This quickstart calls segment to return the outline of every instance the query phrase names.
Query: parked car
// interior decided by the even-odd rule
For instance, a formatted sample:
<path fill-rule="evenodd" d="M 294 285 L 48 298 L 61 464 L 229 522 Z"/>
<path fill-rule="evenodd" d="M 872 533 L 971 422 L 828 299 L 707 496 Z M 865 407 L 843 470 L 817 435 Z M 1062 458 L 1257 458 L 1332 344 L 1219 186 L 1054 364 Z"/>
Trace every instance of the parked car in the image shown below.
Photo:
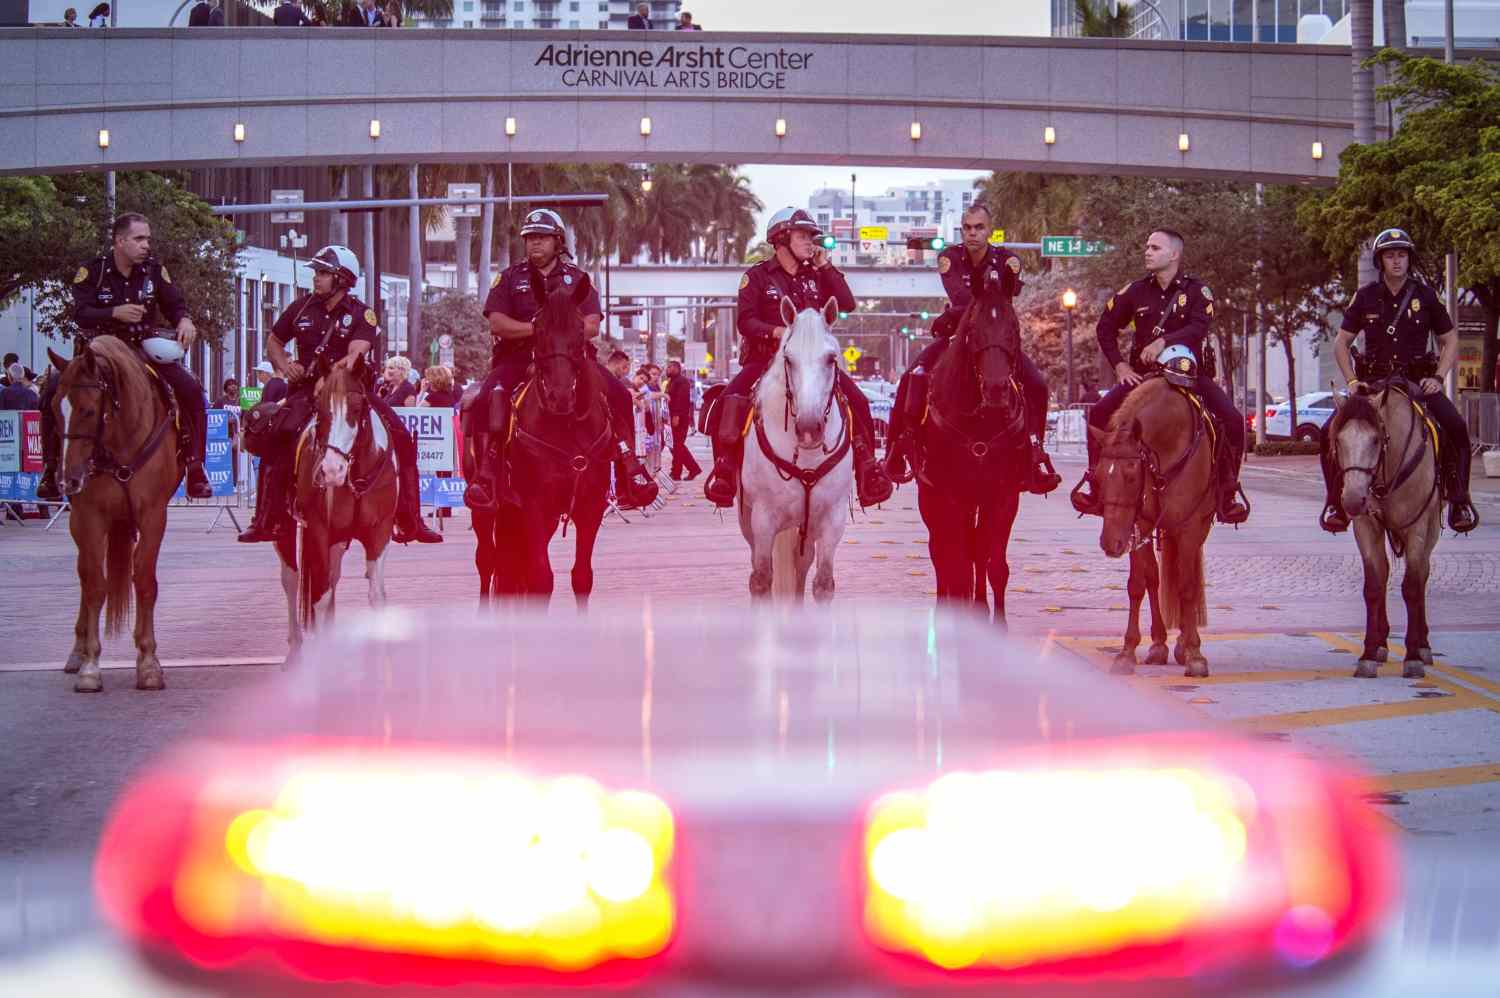
<path fill-rule="evenodd" d="M 1331 418 L 1335 408 L 1334 393 L 1329 390 L 1304 395 L 1296 399 L 1296 427 L 1291 426 L 1291 403 L 1284 402 L 1266 409 L 1266 433 L 1269 438 L 1314 442 L 1319 440 L 1323 429 Z"/>

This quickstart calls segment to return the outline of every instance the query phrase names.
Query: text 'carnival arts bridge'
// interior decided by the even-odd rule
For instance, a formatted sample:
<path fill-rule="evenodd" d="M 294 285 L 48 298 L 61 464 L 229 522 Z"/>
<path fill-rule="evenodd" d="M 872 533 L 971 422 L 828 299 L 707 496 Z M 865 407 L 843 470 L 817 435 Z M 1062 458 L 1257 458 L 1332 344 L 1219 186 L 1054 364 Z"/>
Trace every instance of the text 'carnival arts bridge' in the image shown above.
<path fill-rule="evenodd" d="M 257 29 L 130 30 L 0 29 L 0 174 L 75 170 L 325 163 L 551 161 L 861 164 L 1218 177 L 1278 182 L 1330 182 L 1352 133 L 1350 56 L 1347 48 L 1091 39 L 925 36 L 704 34 L 687 43 L 664 33 L 439 30 Z"/>

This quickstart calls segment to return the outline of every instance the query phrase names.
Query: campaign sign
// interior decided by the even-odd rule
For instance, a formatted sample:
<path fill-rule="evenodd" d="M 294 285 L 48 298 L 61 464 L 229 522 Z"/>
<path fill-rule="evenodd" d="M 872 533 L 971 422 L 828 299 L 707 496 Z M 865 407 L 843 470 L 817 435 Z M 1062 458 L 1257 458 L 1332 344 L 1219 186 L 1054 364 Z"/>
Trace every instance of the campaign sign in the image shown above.
<path fill-rule="evenodd" d="M 0 471 L 16 472 L 21 470 L 22 413 L 11 409 L 10 411 L 0 411 Z"/>
<path fill-rule="evenodd" d="M 232 410 L 220 408 L 210 408 L 206 410 L 207 416 L 207 438 L 211 441 L 215 439 L 228 439 L 228 427 L 231 417 Z"/>
<path fill-rule="evenodd" d="M 467 485 L 466 480 L 459 478 L 441 478 L 434 476 L 424 475 L 419 477 L 420 501 L 422 505 L 440 508 L 459 508 L 463 506 L 463 495 Z"/>
<path fill-rule="evenodd" d="M 21 470 L 28 472 L 41 472 L 44 466 L 41 430 L 41 411 L 25 411 L 21 413 L 23 448 L 21 458 Z"/>
<path fill-rule="evenodd" d="M 41 476 L 37 473 L 5 471 L 0 473 L 0 501 L 36 502 L 36 488 Z"/>
<path fill-rule="evenodd" d="M 0 471 L 0 500 L 13 500 L 18 498 L 15 493 L 16 487 L 16 480 L 20 473 L 12 471 Z"/>
<path fill-rule="evenodd" d="M 405 423 L 416 442 L 419 472 L 426 473 L 455 471 L 455 414 L 453 410 L 445 407 L 436 408 L 422 407 L 397 407 L 393 410 Z"/>

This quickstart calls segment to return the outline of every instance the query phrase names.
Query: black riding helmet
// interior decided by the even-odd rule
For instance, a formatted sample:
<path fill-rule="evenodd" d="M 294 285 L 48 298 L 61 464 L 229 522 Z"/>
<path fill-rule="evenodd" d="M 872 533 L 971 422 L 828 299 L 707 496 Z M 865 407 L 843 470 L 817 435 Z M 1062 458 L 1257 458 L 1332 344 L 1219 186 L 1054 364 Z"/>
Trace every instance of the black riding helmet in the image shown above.
<path fill-rule="evenodd" d="M 1381 267 L 1381 254 L 1388 250 L 1405 249 L 1414 256 L 1415 252 L 1414 242 L 1405 230 L 1398 228 L 1388 228 L 1377 234 L 1372 243 L 1372 260 L 1377 270 Z"/>

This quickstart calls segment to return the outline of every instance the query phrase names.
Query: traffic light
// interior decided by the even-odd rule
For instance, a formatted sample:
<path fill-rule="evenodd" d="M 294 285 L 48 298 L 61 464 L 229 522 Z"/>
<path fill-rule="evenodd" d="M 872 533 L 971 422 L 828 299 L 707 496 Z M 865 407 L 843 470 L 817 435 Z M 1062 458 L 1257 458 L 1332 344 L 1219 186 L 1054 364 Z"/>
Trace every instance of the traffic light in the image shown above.
<path fill-rule="evenodd" d="M 901 335 L 910 335 L 910 327 L 903 325 L 900 329 Z"/>
<path fill-rule="evenodd" d="M 837 242 L 836 238 L 832 235 L 824 235 L 819 239 L 819 244 L 823 249 L 831 251 L 836 248 Z"/>
<path fill-rule="evenodd" d="M 838 320 L 844 320 L 849 317 L 850 313 L 846 311 L 838 311 Z"/>
<path fill-rule="evenodd" d="M 932 237 L 909 237 L 906 242 L 906 248 L 910 250 L 927 251 L 925 250 L 941 251 L 947 246 L 946 240 L 939 236 Z"/>
<path fill-rule="evenodd" d="M 922 310 L 918 315 L 924 322 L 930 318 L 930 312 L 926 310 Z"/>
<path fill-rule="evenodd" d="M 941 237 L 933 237 L 930 242 L 930 248 L 935 251 L 940 251 L 944 249 L 946 245 L 945 240 Z"/>

